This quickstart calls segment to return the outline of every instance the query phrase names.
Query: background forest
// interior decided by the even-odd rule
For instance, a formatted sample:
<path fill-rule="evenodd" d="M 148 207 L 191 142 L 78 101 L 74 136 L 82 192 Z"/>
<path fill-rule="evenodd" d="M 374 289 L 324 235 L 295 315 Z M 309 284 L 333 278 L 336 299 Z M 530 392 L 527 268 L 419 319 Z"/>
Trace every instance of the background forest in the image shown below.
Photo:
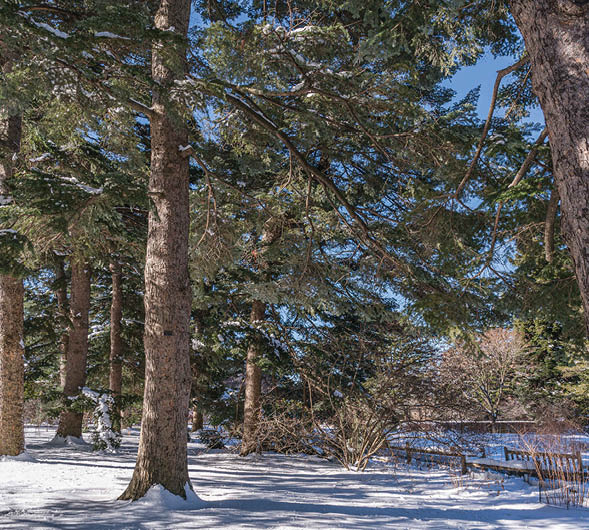
<path fill-rule="evenodd" d="M 241 456 L 260 450 L 332 456 L 348 468 L 362 468 L 385 443 L 389 433 L 410 422 L 417 429 L 481 421 L 494 431 L 503 422 L 525 421 L 560 430 L 585 426 L 589 407 L 589 363 L 583 306 L 589 299 L 586 243 L 587 194 L 562 175 L 578 175 L 587 187 L 587 169 L 561 169 L 575 163 L 548 102 L 553 84 L 525 20 L 526 1 L 275 1 L 4 1 L 0 3 L 0 396 L 0 454 L 18 454 L 24 447 L 17 422 L 54 422 L 63 441 L 91 430 L 97 449 L 116 449 L 121 429 L 143 421 L 138 468 L 125 498 L 140 498 L 153 483 L 184 494 L 187 420 L 211 446 L 238 438 Z M 453 75 L 489 56 L 511 59 L 511 65 L 498 72 L 486 120 L 477 111 L 480 86 L 474 78 L 468 91 L 453 89 Z M 563 8 L 581 33 L 588 23 L 587 2 L 558 1 Z M 562 106 L 582 117 L 586 95 L 566 99 L 573 89 L 561 78 Z M 556 16 L 544 0 L 536 8 L 538 16 Z M 533 122 L 540 97 L 547 124 Z"/>

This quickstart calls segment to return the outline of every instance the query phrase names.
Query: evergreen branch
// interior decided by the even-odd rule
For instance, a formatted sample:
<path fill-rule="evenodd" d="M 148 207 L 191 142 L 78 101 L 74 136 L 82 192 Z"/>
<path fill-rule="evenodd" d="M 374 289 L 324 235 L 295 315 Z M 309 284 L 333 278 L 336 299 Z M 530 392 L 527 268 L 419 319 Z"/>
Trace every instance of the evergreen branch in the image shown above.
<path fill-rule="evenodd" d="M 494 86 L 490 105 L 487 118 L 483 129 L 481 137 L 478 143 L 477 149 L 464 177 L 458 186 L 452 198 L 458 199 L 464 187 L 470 179 L 475 168 L 482 153 L 483 146 L 489 131 L 494 113 L 500 84 L 503 78 L 518 69 L 529 61 L 528 57 L 524 56 L 517 62 L 505 68 L 498 71 Z"/>
<path fill-rule="evenodd" d="M 56 58 L 54 60 L 58 63 L 74 72 L 77 76 L 79 80 L 84 79 L 94 85 L 99 89 L 107 93 L 111 98 L 116 100 L 118 99 L 110 87 L 99 80 L 90 78 L 83 73 L 78 67 L 71 64 L 64 59 Z M 133 110 L 138 113 L 146 115 L 149 119 L 153 119 L 154 115 L 154 112 L 152 108 L 147 106 L 131 97 L 127 97 L 124 102 L 126 104 Z"/>
<path fill-rule="evenodd" d="M 256 197 L 248 193 L 242 189 L 236 186 L 209 168 L 205 163 L 203 159 L 199 157 L 196 153 L 192 153 L 190 156 L 194 159 L 201 168 L 205 174 L 229 187 L 244 197 L 249 199 L 258 204 L 262 210 L 266 211 L 271 217 L 277 215 L 269 209 L 268 206 L 261 201 Z"/>
<path fill-rule="evenodd" d="M 544 142 L 548 133 L 547 128 L 544 128 L 528 153 L 522 165 L 515 176 L 512 182 L 509 184 L 508 189 L 515 187 L 526 174 L 536 157 L 538 149 Z M 498 205 L 495 217 L 491 243 L 489 254 L 487 258 L 487 266 L 493 258 L 496 243 L 498 226 L 501 212 L 504 202 L 505 201 L 500 201 Z"/>
<path fill-rule="evenodd" d="M 451 200 L 457 200 L 463 207 L 471 209 L 460 200 L 460 195 L 471 177 L 482 153 L 483 146 L 489 131 L 494 113 L 500 84 L 503 78 L 516 70 L 529 61 L 529 57 L 525 55 L 519 61 L 505 68 L 498 71 L 494 86 L 490 105 L 487 118 L 480 138 L 477 147 L 475 154 L 463 178 L 459 184 L 455 192 L 448 198 Z M 425 223 L 424 228 L 430 225 L 444 207 L 440 205 L 431 216 L 429 220 Z"/>
<path fill-rule="evenodd" d="M 548 135 L 548 131 L 545 127 L 530 150 L 523 163 L 513 180 L 509 185 L 508 188 L 512 188 L 518 184 L 525 175 L 534 161 L 539 147 L 543 144 Z"/>
<path fill-rule="evenodd" d="M 246 104 L 244 101 L 227 93 L 225 95 L 226 99 L 236 107 L 245 112 L 254 121 L 273 134 L 292 154 L 297 161 L 301 164 L 302 168 L 327 190 L 331 191 L 339 202 L 344 208 L 356 225 L 360 228 L 362 240 L 370 247 L 377 251 L 384 258 L 396 265 L 406 267 L 388 253 L 388 251 L 371 235 L 369 227 L 361 215 L 359 215 L 355 207 L 351 205 L 344 195 L 334 182 L 324 173 L 308 162 L 306 158 L 296 147 L 288 136 L 280 130 L 267 118 L 260 112 Z M 347 219 L 340 213 L 338 208 L 335 209 L 338 215 L 347 226 L 354 231 Z"/>
<path fill-rule="evenodd" d="M 83 19 L 82 13 L 70 10 L 53 5 L 49 4 L 39 4 L 37 5 L 27 6 L 23 11 L 38 11 L 56 14 L 62 16 L 67 19 L 78 20 Z"/>

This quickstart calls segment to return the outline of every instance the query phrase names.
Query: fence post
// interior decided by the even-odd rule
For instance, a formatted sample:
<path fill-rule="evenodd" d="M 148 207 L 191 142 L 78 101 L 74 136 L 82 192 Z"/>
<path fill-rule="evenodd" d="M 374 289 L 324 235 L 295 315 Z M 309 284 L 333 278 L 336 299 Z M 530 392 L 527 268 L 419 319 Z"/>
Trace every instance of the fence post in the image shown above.
<path fill-rule="evenodd" d="M 507 461 L 509 460 L 508 456 L 509 458 L 509 451 L 507 447 L 505 446 L 504 445 L 504 450 L 505 460 Z"/>
<path fill-rule="evenodd" d="M 538 484 L 539 499 L 539 503 L 541 503 L 542 502 L 541 493 L 542 480 L 540 478 Z"/>
<path fill-rule="evenodd" d="M 410 447 L 408 442 L 407 441 L 405 446 L 406 450 L 406 461 L 408 465 L 411 463 L 411 452 Z"/>
<path fill-rule="evenodd" d="M 462 475 L 466 475 L 468 472 L 466 460 L 466 456 L 463 454 L 461 454 L 461 473 Z"/>

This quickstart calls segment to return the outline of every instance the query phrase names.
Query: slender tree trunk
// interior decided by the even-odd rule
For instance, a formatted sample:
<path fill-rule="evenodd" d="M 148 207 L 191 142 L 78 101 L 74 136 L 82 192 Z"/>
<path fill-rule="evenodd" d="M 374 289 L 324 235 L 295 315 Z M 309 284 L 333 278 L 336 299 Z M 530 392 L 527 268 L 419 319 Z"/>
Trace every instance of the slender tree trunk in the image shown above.
<path fill-rule="evenodd" d="M 204 391 L 203 377 L 204 375 L 204 364 L 202 354 L 197 350 L 191 362 L 192 376 L 192 385 L 191 394 L 193 399 L 192 422 L 192 432 L 196 431 L 203 428 L 204 422 L 203 414 L 199 406 L 199 398 Z M 196 310 L 193 315 L 194 327 L 195 334 L 197 338 L 203 335 L 204 322 L 202 310 Z"/>
<path fill-rule="evenodd" d="M 120 432 L 121 426 L 120 401 L 120 397 L 122 389 L 122 369 L 123 345 L 121 332 L 122 320 L 122 276 L 120 263 L 116 262 L 111 262 L 110 267 L 112 282 L 112 292 L 110 318 L 110 327 L 109 388 L 115 400 L 115 409 L 113 412 L 112 422 L 113 428 L 116 432 Z"/>
<path fill-rule="evenodd" d="M 551 191 L 551 192 L 546 214 L 544 229 L 544 236 L 545 258 L 548 263 L 552 263 L 554 256 L 554 235 L 557 212 L 558 212 L 558 206 L 560 199 L 557 188 L 555 186 Z"/>
<path fill-rule="evenodd" d="M 91 273 L 89 265 L 82 258 L 74 257 L 71 263 L 70 331 L 69 336 L 69 344 L 64 391 L 66 400 L 79 395 L 80 390 L 85 384 L 88 347 L 88 339 Z M 82 426 L 83 414 L 67 408 L 60 414 L 57 435 L 64 438 L 68 436 L 80 438 L 82 434 Z"/>
<path fill-rule="evenodd" d="M 56 284 L 55 293 L 57 300 L 58 312 L 62 330 L 60 338 L 60 354 L 59 365 L 60 385 L 63 389 L 65 386 L 66 373 L 67 353 L 69 345 L 69 335 L 68 330 L 69 326 L 68 315 L 67 282 L 65 271 L 64 260 L 61 256 L 57 261 L 55 270 L 56 276 Z"/>
<path fill-rule="evenodd" d="M 561 200 L 562 223 L 561 230 L 573 259 L 583 304 L 586 327 L 589 334 L 589 66 L 589 3 L 576 0 L 510 0 L 511 11 L 522 34 L 531 60 L 533 89 L 539 100 L 543 110 L 549 135 L 556 183 Z"/>
<path fill-rule="evenodd" d="M 121 499 L 140 499 L 153 485 L 160 484 L 170 492 L 185 498 L 187 486 L 191 488 L 187 466 L 187 428 L 191 380 L 190 361 L 190 321 L 191 299 L 188 270 L 189 194 L 188 161 L 179 148 L 187 143 L 188 134 L 182 118 L 174 118 L 170 112 L 166 98 L 176 79 L 184 77 L 186 52 L 185 45 L 168 43 L 154 42 L 152 56 L 153 91 L 151 125 L 151 171 L 149 185 L 149 195 L 152 201 L 149 222 L 145 274 L 145 328 L 144 339 L 146 367 L 142 425 L 137 462 L 131 481 Z M 190 17 L 190 0 L 161 0 L 155 18 L 155 27 L 162 30 L 173 30 L 181 36 L 186 36 Z"/>
<path fill-rule="evenodd" d="M 195 406 L 193 409 L 192 416 L 192 429 L 191 427 L 192 432 L 194 432 L 198 430 L 203 428 L 204 421 L 203 414 L 198 407 L 199 406 Z"/>
<path fill-rule="evenodd" d="M 240 456 L 244 456 L 256 450 L 258 446 L 258 431 L 260 418 L 261 374 L 261 370 L 258 364 L 261 352 L 261 341 L 257 338 L 252 341 L 247 352 L 246 369 L 243 432 Z M 252 303 L 251 322 L 255 323 L 264 320 L 266 306 L 263 302 L 256 300 Z"/>
<path fill-rule="evenodd" d="M 0 274 L 0 455 L 18 455 L 24 451 L 24 354 L 23 331 L 24 318 L 23 305 L 24 291 L 22 279 L 8 275 Z M 0 138 L 6 146 L 4 153 L 0 153 L 0 205 L 10 202 L 7 182 L 13 175 L 13 154 L 19 153 L 22 127 L 21 116 L 3 117 L 0 107 Z M 11 66 L 6 61 L 2 66 L 3 72 L 8 72 Z"/>

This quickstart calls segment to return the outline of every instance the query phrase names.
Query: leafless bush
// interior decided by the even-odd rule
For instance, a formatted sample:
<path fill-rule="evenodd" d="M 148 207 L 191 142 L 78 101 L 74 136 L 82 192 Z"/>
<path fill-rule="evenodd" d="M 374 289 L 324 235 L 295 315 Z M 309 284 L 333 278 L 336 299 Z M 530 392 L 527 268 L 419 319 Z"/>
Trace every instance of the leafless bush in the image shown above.
<path fill-rule="evenodd" d="M 299 403 L 284 402 L 279 404 L 274 403 L 271 412 L 265 414 L 259 421 L 257 434 L 258 450 L 271 451 L 287 454 L 305 453 L 323 456 L 324 452 L 314 434 L 310 415 L 303 411 Z"/>
<path fill-rule="evenodd" d="M 55 418 L 50 415 L 39 399 L 31 399 L 25 400 L 24 415 L 24 422 L 38 426 L 44 423 L 51 423 L 55 422 Z"/>
<path fill-rule="evenodd" d="M 373 456 L 386 447 L 388 435 L 407 414 L 408 404 L 431 392 L 430 371 L 434 351 L 427 337 L 423 337 L 417 330 L 406 328 L 396 322 L 355 322 L 353 314 L 347 319 L 339 319 L 337 327 L 311 327 L 308 339 L 309 351 L 303 356 L 298 354 L 291 356 L 301 382 L 297 396 L 289 396 L 289 405 L 272 401 L 262 406 L 263 413 L 257 434 L 260 450 L 309 453 L 336 460 L 348 469 L 364 470 Z"/>
<path fill-rule="evenodd" d="M 440 369 L 439 375 L 441 384 L 447 386 L 461 397 L 464 404 L 469 405 L 473 408 L 473 412 L 483 412 L 491 421 L 495 422 L 500 412 L 513 383 L 523 346 L 523 337 L 515 331 L 502 328 L 494 328 L 468 340 L 460 340 L 451 348 L 445 352 Z"/>
<path fill-rule="evenodd" d="M 314 431 L 318 436 L 321 442 L 321 446 L 326 453 L 334 458 L 346 468 L 361 471 L 365 470 L 371 458 L 386 446 L 388 433 L 392 430 L 391 420 L 385 409 L 374 407 L 368 402 L 351 398 L 343 398 L 333 408 L 333 413 L 327 422 L 315 422 Z"/>

